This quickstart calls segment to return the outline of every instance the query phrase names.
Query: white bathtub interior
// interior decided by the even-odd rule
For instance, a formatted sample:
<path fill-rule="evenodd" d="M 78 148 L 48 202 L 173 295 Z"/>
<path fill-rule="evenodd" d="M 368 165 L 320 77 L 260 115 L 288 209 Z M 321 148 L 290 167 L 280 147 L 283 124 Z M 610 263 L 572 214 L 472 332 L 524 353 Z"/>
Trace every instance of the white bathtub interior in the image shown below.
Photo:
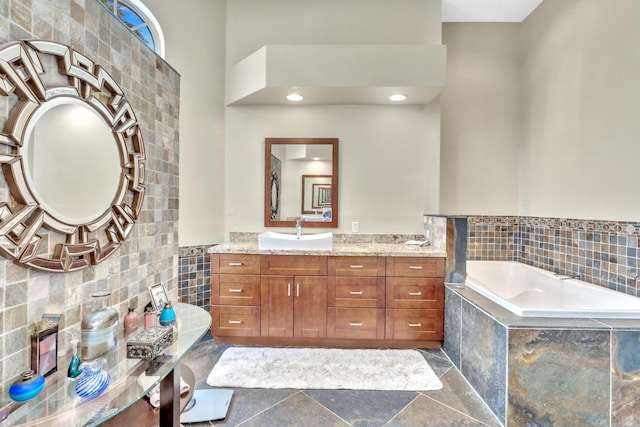
<path fill-rule="evenodd" d="M 628 295 L 565 276 L 559 276 L 551 272 L 517 262 L 507 261 L 467 261 L 467 277 L 465 282 L 467 286 L 519 316 L 526 317 L 602 318 L 640 319 L 640 298 Z"/>

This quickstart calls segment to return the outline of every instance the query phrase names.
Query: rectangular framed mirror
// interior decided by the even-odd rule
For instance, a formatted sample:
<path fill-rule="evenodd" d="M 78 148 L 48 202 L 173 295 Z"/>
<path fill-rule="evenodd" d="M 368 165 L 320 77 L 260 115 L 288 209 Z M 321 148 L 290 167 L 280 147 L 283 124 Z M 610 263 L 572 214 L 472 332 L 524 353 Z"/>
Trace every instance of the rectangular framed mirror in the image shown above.
<path fill-rule="evenodd" d="M 265 227 L 295 227 L 297 220 L 303 219 L 303 227 L 338 228 L 338 138 L 266 138 L 265 143 L 264 223 Z"/>

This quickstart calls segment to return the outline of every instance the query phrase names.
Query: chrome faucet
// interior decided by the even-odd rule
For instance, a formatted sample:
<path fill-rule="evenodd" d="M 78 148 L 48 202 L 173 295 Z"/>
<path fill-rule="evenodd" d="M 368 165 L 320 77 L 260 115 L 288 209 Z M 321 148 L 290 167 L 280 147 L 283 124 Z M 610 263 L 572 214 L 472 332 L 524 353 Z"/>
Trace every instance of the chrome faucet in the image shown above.
<path fill-rule="evenodd" d="M 302 232 L 302 225 L 303 219 L 301 218 L 297 220 L 296 221 L 296 231 L 297 239 L 300 239 Z"/>

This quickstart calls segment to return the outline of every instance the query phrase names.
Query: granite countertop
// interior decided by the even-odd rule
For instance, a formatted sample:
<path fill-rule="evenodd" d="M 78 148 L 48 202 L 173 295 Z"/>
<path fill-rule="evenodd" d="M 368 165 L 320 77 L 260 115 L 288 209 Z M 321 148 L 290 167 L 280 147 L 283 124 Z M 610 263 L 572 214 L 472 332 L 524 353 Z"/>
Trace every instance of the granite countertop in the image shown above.
<path fill-rule="evenodd" d="M 388 256 L 411 257 L 446 257 L 446 249 L 432 246 L 420 247 L 411 247 L 404 244 L 405 240 L 414 240 L 415 236 L 394 235 L 391 239 L 352 239 L 362 241 L 350 241 L 344 238 L 334 238 L 332 250 L 259 250 L 258 245 L 258 239 L 244 236 L 240 239 L 212 246 L 206 251 L 210 253 L 253 254 L 276 255 L 314 255 L 337 256 Z"/>

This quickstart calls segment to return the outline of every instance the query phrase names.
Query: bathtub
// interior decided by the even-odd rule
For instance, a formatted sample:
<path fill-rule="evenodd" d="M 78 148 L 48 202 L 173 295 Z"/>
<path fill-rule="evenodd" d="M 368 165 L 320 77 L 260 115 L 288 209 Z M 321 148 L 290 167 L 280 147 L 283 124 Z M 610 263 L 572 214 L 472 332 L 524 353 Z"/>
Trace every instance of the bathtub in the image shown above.
<path fill-rule="evenodd" d="M 564 276 L 559 276 L 554 273 L 516 262 L 504 261 L 467 261 L 467 276 L 465 284 L 470 288 L 519 316 L 526 317 L 600 318 L 640 319 L 640 298 L 628 295 Z"/>

